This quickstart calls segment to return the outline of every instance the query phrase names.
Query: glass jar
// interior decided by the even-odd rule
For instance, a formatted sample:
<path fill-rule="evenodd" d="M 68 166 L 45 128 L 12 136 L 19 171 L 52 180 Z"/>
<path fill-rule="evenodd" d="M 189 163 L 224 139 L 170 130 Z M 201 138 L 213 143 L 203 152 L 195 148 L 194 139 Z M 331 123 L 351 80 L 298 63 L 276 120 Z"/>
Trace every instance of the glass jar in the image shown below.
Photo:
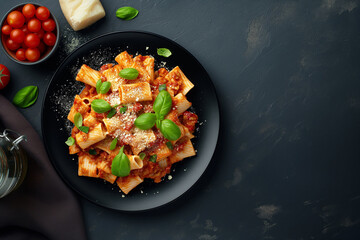
<path fill-rule="evenodd" d="M 24 151 L 19 144 L 21 141 L 26 140 L 26 136 L 19 134 L 9 129 L 5 129 L 1 135 L 0 133 L 0 199 L 15 190 L 23 181 L 25 177 L 27 170 L 27 159 L 26 155 Z"/>

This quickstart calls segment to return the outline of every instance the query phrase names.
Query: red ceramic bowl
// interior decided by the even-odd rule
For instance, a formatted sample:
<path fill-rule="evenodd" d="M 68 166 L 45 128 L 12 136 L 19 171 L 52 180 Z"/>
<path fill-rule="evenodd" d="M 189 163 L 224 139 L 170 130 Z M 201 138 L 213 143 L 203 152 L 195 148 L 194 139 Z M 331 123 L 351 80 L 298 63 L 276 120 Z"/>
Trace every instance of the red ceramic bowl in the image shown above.
<path fill-rule="evenodd" d="M 27 60 L 21 61 L 16 58 L 16 49 L 15 51 L 11 51 L 6 45 L 6 41 L 9 37 L 9 35 L 2 34 L 1 30 L 0 32 L 1 36 L 1 45 L 5 53 L 9 58 L 18 63 L 25 65 L 34 65 L 42 62 L 48 59 L 55 51 L 58 45 L 59 41 L 59 26 L 57 21 L 54 15 L 50 12 L 50 16 L 49 18 L 54 20 L 56 24 L 56 28 L 52 31 L 56 36 L 56 42 L 54 46 L 46 46 L 46 47 L 45 51 L 41 54 L 39 60 L 35 61 L 36 62 L 31 62 Z M 28 4 L 29 3 L 24 3 L 16 6 L 11 9 L 6 13 L 1 21 L 1 29 L 6 23 L 7 25 L 7 17 L 10 12 L 17 10 L 21 12 L 24 5 Z M 32 4 L 37 8 L 44 5 L 34 4 L 36 3 L 30 3 Z"/>

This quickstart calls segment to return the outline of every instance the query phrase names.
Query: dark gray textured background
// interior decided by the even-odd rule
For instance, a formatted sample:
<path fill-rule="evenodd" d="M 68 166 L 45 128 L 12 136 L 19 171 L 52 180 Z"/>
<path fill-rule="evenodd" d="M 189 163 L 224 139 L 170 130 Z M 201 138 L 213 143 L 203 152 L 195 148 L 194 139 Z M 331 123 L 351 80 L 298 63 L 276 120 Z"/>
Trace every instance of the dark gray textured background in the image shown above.
<path fill-rule="evenodd" d="M 187 49 L 198 59 L 208 72 L 217 90 L 221 105 L 222 125 L 218 147 L 210 167 L 195 187 L 177 201 L 163 208 L 143 213 L 128 213 L 112 211 L 95 205 L 79 197 L 83 207 L 87 231 L 90 239 L 183 239 L 215 240 L 224 239 L 360 239 L 360 66 L 360 2 L 355 0 L 283 1 L 268 0 L 262 1 L 196 1 L 192 0 L 174 1 L 120 1 L 102 0 L 107 16 L 86 30 L 73 32 L 61 12 L 58 1 L 33 1 L 49 7 L 61 25 L 61 41 L 56 55 L 46 62 L 36 66 L 24 66 L 13 62 L 1 52 L 0 63 L 8 66 L 12 74 L 10 85 L 0 93 L 11 99 L 19 89 L 27 85 L 39 85 L 39 99 L 33 107 L 20 110 L 40 134 L 40 112 L 45 90 L 56 68 L 67 55 L 78 46 L 95 37 L 113 31 L 140 30 L 153 32 L 172 39 Z M 115 17 L 115 10 L 128 4 L 140 10 L 138 17 L 131 21 L 123 21 Z M 0 16 L 4 15 L 10 7 L 23 1 L 2 1 Z"/>

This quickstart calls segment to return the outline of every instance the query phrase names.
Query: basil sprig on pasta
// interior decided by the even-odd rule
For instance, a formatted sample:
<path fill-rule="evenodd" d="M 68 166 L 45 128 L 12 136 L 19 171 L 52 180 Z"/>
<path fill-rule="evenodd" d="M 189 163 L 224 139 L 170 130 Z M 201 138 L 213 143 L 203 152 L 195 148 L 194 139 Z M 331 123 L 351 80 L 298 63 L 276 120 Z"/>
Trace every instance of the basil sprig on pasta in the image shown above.
<path fill-rule="evenodd" d="M 124 146 L 122 146 L 119 153 L 114 158 L 112 162 L 111 169 L 112 174 L 119 177 L 124 177 L 129 175 L 130 173 L 130 163 L 129 159 L 123 151 L 124 151 Z"/>
<path fill-rule="evenodd" d="M 156 115 L 152 113 L 145 113 L 141 115 L 135 120 L 135 126 L 139 128 L 139 129 L 146 130 L 152 128 L 155 124 L 156 119 Z"/>
<path fill-rule="evenodd" d="M 116 139 L 118 138 L 114 138 L 111 143 L 110 146 L 110 150 L 114 150 L 116 148 L 118 140 Z"/>
<path fill-rule="evenodd" d="M 172 144 L 169 140 L 169 142 L 166 142 L 166 146 L 171 150 L 173 150 L 174 149 Z"/>
<path fill-rule="evenodd" d="M 106 101 L 102 99 L 96 99 L 92 101 L 91 104 L 92 109 L 97 113 L 104 113 L 112 109 L 111 105 Z"/>
<path fill-rule="evenodd" d="M 161 91 L 160 91 L 155 100 L 153 106 L 157 119 L 162 120 L 163 120 L 166 115 L 168 114 L 171 109 L 172 105 L 172 101 L 171 96 L 167 91 L 163 90 Z"/>
<path fill-rule="evenodd" d="M 170 94 L 165 90 L 161 90 L 155 100 L 153 105 L 153 109 L 156 113 L 145 113 L 141 115 L 136 119 L 134 123 L 136 127 L 140 129 L 145 130 L 152 128 L 156 123 L 156 127 L 158 128 L 165 138 L 171 141 L 177 140 L 181 136 L 181 132 L 179 127 L 175 123 L 169 119 L 164 119 L 166 115 L 170 112 L 172 105 L 172 99 Z"/>
<path fill-rule="evenodd" d="M 81 125 L 83 124 L 83 119 L 82 115 L 78 112 L 74 115 L 74 123 L 77 128 L 81 131 L 85 133 L 88 133 L 89 131 L 89 127 Z"/>
<path fill-rule="evenodd" d="M 139 155 L 140 159 L 143 160 L 146 156 L 147 155 L 143 152 L 142 151 Z"/>
<path fill-rule="evenodd" d="M 131 68 L 126 68 L 122 69 L 119 73 L 119 76 L 125 79 L 132 80 L 136 79 L 138 77 L 139 73 L 137 69 Z"/>
<path fill-rule="evenodd" d="M 99 79 L 96 84 L 96 90 L 98 94 L 105 94 L 110 90 L 111 86 L 111 82 L 106 81 L 104 82 L 101 81 L 101 79 Z"/>
<path fill-rule="evenodd" d="M 69 146 L 71 146 L 75 144 L 75 139 L 74 138 L 70 136 L 65 143 Z"/>
<path fill-rule="evenodd" d="M 156 163 L 157 157 L 156 153 L 155 155 L 150 156 L 149 161 L 154 162 L 152 163 Z"/>

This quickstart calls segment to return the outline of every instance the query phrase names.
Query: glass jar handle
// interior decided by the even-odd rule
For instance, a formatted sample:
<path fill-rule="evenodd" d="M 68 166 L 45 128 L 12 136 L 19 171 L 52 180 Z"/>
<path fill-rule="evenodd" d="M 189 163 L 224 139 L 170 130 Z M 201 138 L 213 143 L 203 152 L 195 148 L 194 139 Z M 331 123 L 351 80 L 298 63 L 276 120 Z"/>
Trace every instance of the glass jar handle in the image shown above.
<path fill-rule="evenodd" d="M 18 144 L 22 141 L 24 140 L 27 141 L 27 139 L 25 135 L 21 135 L 18 133 L 14 131 L 9 129 L 6 129 L 4 130 L 2 136 L 0 133 L 0 137 L 5 137 L 6 140 L 12 143 L 12 146 L 10 150 L 11 151 L 15 148 L 17 150 L 19 149 Z M 8 132 L 9 134 L 10 132 L 18 136 L 15 140 L 11 142 L 11 140 L 8 136 Z"/>

